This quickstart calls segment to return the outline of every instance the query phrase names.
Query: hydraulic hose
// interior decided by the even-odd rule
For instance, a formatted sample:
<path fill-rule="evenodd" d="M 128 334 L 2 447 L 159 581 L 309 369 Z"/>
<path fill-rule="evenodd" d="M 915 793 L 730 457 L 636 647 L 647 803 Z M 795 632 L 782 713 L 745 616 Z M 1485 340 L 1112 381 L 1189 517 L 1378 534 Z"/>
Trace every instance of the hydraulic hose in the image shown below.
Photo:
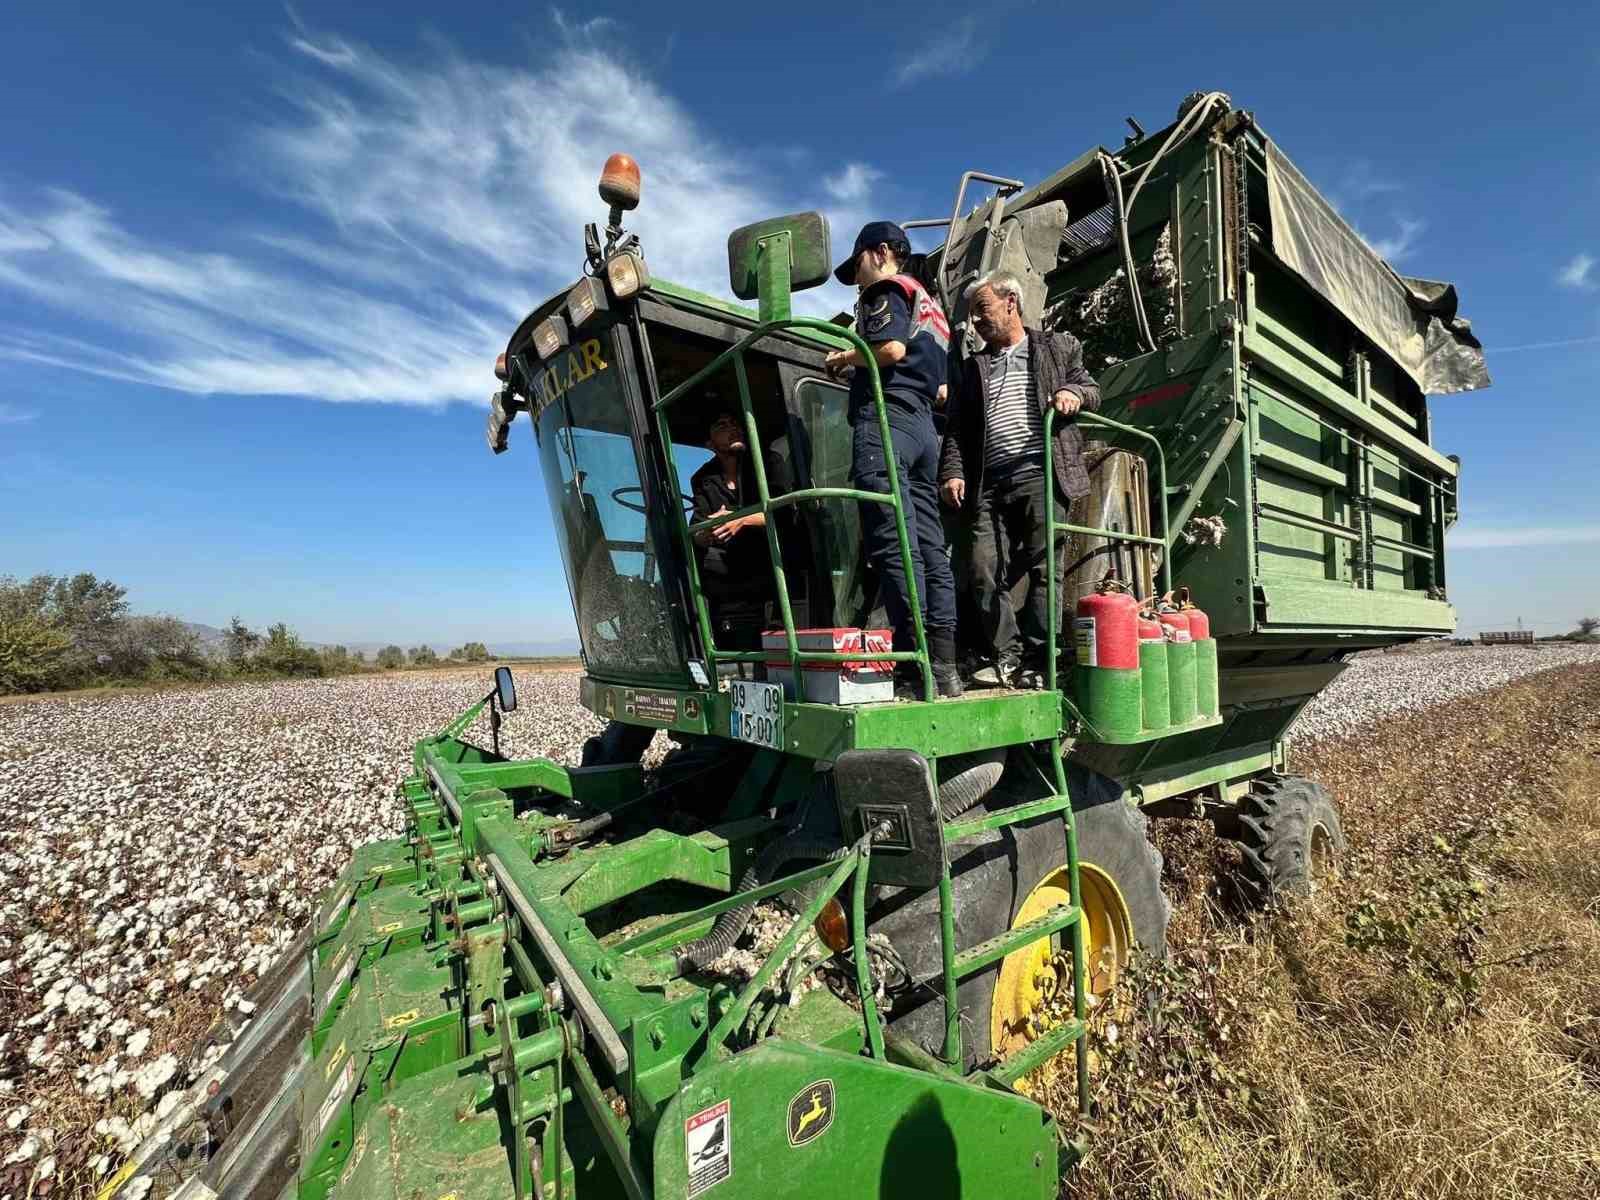
<path fill-rule="evenodd" d="M 951 768 L 939 789 L 939 804 L 942 820 L 952 820 L 974 807 L 997 785 L 1005 766 L 1005 751 L 997 750 L 951 760 Z M 793 832 L 774 841 L 764 848 L 739 881 L 737 892 L 749 892 L 777 878 L 782 867 L 797 860 L 808 862 L 838 861 L 849 852 L 849 847 L 806 832 Z M 756 905 L 753 900 L 726 911 L 718 917 L 709 933 L 679 950 L 677 955 L 680 972 L 701 970 L 731 949 L 748 926 Z"/>
<path fill-rule="evenodd" d="M 849 847 L 804 832 L 795 832 L 775 840 L 763 849 L 739 881 L 738 893 L 752 891 L 777 877 L 780 868 L 796 859 L 811 862 L 835 861 L 849 854 Z M 755 907 L 755 901 L 749 901 L 721 914 L 706 935 L 682 948 L 677 954 L 680 971 L 686 972 L 703 969 L 731 949 L 748 926 Z"/>
<path fill-rule="evenodd" d="M 986 797 L 998 783 L 1003 773 L 1005 764 L 1005 750 L 992 750 L 950 760 L 944 780 L 939 787 L 939 804 L 942 817 L 946 821 L 953 820 L 969 810 Z"/>

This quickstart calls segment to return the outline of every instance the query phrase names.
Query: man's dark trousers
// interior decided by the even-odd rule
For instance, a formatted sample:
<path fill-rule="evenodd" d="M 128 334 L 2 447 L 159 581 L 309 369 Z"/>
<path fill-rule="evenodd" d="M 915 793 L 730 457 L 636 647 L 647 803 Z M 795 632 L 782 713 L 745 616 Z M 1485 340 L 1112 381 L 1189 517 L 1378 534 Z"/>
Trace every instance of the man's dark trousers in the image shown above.
<path fill-rule="evenodd" d="M 1026 665 L 1043 670 L 1047 654 L 1049 604 L 1046 572 L 1046 479 L 1040 470 L 1016 479 L 986 480 L 973 512 L 971 563 L 973 596 L 983 616 L 988 643 L 997 661 L 1019 660 Z M 1013 606 L 1012 587 L 1026 579 L 1026 594 L 1021 604 Z M 1057 503 L 1057 521 L 1066 521 L 1068 506 Z M 1054 567 L 1059 584 L 1062 555 L 1059 546 Z"/>
<path fill-rule="evenodd" d="M 953 645 L 956 618 L 953 576 L 945 550 L 937 483 L 939 440 L 930 417 L 907 416 L 889 423 L 916 587 L 929 641 L 941 640 Z M 860 507 L 865 554 L 879 576 L 886 613 L 894 629 L 896 650 L 915 650 L 914 628 L 892 509 L 885 504 L 863 502 Z M 853 483 L 857 488 L 885 493 L 891 491 L 878 423 L 865 415 L 853 427 Z"/>

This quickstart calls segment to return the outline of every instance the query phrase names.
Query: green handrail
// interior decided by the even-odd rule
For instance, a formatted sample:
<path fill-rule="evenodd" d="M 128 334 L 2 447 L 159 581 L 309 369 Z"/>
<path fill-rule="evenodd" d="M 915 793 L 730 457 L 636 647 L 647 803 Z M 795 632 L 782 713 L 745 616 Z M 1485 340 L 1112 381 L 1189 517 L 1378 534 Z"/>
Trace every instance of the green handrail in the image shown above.
<path fill-rule="evenodd" d="M 715 681 L 718 659 L 733 662 L 764 662 L 765 652 L 719 651 L 715 645 L 708 605 L 702 588 L 693 533 L 760 512 L 765 518 L 764 527 L 797 699 L 803 699 L 802 663 L 856 661 L 863 655 L 799 650 L 776 525 L 769 517 L 776 509 L 814 499 L 852 499 L 862 502 L 886 504 L 892 508 L 913 625 L 915 651 L 872 653 L 873 660 L 916 662 L 920 670 L 924 700 L 931 702 L 936 698 L 904 510 L 899 493 L 899 475 L 876 361 L 870 346 L 852 330 L 815 318 L 789 317 L 763 323 L 654 403 L 653 407 L 671 478 L 677 479 L 677 469 L 667 411 L 673 403 L 732 361 L 735 371 L 741 410 L 757 484 L 758 503 L 717 518 L 690 523 L 680 507 L 676 524 L 689 570 L 692 597 L 711 679 Z M 759 433 L 752 410 L 744 354 L 752 344 L 778 331 L 807 328 L 847 342 L 858 351 L 868 375 L 890 487 L 887 493 L 851 488 L 803 488 L 774 499 L 769 491 Z"/>
<path fill-rule="evenodd" d="M 1046 689 L 1058 691 L 1057 666 L 1060 617 L 1056 560 L 1056 540 L 1059 533 L 1076 533 L 1116 540 L 1157 546 L 1162 550 L 1160 568 L 1163 594 L 1171 591 L 1171 535 L 1167 494 L 1167 475 L 1164 449 L 1159 439 L 1147 431 L 1091 412 L 1078 412 L 1074 417 L 1079 423 L 1102 427 L 1151 442 L 1158 471 L 1158 492 L 1161 515 L 1161 537 L 1147 536 L 1057 522 L 1053 468 L 1054 424 L 1059 415 L 1053 405 L 1047 405 L 1044 414 L 1044 474 L 1048 498 L 1046 519 L 1048 635 L 1046 665 Z"/>

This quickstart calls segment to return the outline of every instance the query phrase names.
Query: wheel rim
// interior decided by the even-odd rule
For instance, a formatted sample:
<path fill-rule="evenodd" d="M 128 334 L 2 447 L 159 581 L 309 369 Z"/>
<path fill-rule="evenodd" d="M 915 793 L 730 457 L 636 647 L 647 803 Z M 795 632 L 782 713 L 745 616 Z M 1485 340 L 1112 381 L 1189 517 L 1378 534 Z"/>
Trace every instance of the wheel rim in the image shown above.
<path fill-rule="evenodd" d="M 1059 1016 L 1071 1016 L 1071 960 L 1069 936 L 1056 935 L 1036 942 L 1007 956 L 1001 964 L 991 1008 L 991 1049 L 997 1057 L 1005 1058 L 1028 1044 Z M 1079 863 L 1079 878 L 1083 907 L 1087 1003 L 1092 1007 L 1112 991 L 1133 944 L 1131 915 L 1123 895 L 1110 875 L 1089 863 Z M 1012 924 L 1012 929 L 1043 916 L 1049 909 L 1070 902 L 1068 871 L 1062 866 L 1044 878 L 1026 896 Z"/>

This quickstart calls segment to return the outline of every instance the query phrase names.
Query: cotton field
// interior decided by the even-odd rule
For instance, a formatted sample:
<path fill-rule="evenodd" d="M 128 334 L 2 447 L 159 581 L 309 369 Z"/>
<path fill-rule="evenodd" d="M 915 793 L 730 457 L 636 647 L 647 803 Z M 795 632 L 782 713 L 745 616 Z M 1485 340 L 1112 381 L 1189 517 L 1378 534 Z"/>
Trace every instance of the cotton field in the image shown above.
<path fill-rule="evenodd" d="M 438 730 L 489 689 L 488 669 L 28 700 L 0 705 L 0 1108 L 0 1197 L 38 1195 L 107 1175 L 175 1103 L 185 1083 L 208 1063 L 190 1061 L 188 1050 L 220 1013 L 249 1016 L 245 993 L 309 917 L 314 894 L 331 881 L 355 844 L 401 831 L 393 794 L 416 738 Z M 1436 705 L 1550 667 L 1600 662 L 1600 647 L 1462 649 L 1360 658 L 1301 718 L 1299 738 L 1341 735 L 1392 711 Z M 501 730 L 508 752 L 573 762 L 599 722 L 578 707 L 576 673 L 520 675 L 520 706 Z"/>
<path fill-rule="evenodd" d="M 1530 646 L 1466 647 L 1443 645 L 1417 647 L 1410 651 L 1366 655 L 1353 659 L 1335 683 L 1304 708 L 1292 732 L 1298 741 L 1344 736 L 1387 715 L 1417 711 L 1494 688 L 1529 674 L 1558 667 L 1600 663 L 1600 644 L 1545 643 Z"/>

